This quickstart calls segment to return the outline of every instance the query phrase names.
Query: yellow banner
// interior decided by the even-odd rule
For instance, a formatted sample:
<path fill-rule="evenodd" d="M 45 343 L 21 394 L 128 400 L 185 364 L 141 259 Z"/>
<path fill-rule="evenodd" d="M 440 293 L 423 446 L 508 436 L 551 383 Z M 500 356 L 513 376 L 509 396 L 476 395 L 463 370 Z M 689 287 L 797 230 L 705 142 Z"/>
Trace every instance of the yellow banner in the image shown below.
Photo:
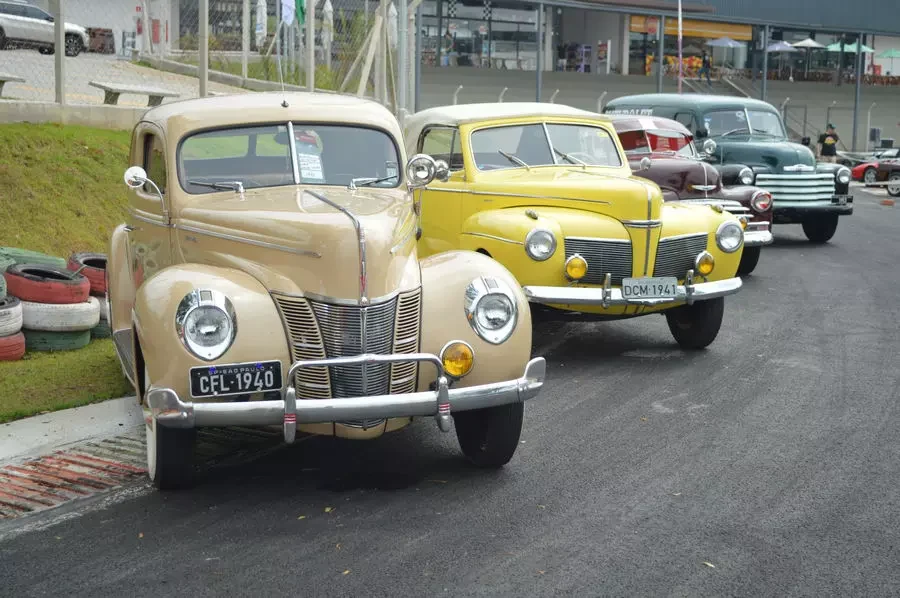
<path fill-rule="evenodd" d="M 687 19 L 682 19 L 682 37 L 693 37 L 709 39 L 714 39 L 726 36 L 738 41 L 752 41 L 752 26 Z M 648 17 L 640 15 L 632 15 L 630 22 L 630 31 L 637 33 L 649 33 L 654 35 L 658 32 L 659 22 L 658 17 Z M 666 18 L 665 35 L 678 36 L 677 18 Z"/>

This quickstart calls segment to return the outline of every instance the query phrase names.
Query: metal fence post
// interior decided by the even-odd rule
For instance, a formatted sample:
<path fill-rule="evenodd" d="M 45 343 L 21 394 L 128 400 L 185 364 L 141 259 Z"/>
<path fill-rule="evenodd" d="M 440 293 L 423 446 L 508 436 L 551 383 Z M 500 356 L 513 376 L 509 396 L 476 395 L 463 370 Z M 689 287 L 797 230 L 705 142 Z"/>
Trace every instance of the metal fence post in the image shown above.
<path fill-rule="evenodd" d="M 767 92 L 768 68 L 768 54 L 767 49 L 768 45 L 770 26 L 765 24 L 763 32 L 762 48 L 763 54 L 762 78 L 761 87 L 761 100 L 766 102 Z"/>
<path fill-rule="evenodd" d="M 250 43 L 250 0 L 244 0 L 242 8 L 242 77 L 246 79 L 248 76 L 248 67 Z"/>
<path fill-rule="evenodd" d="M 407 93 L 407 87 L 409 74 L 408 33 L 409 25 L 407 0 L 399 0 L 398 7 L 398 22 L 397 79 L 397 113 L 406 108 L 408 98 Z"/>
<path fill-rule="evenodd" d="M 657 53 L 658 55 L 657 90 L 658 93 L 663 93 L 665 59 L 664 61 L 664 46 L 665 24 L 665 15 L 659 16 L 658 47 Z M 609 55 L 607 58 L 607 65 L 609 62 Z"/>
<path fill-rule="evenodd" d="M 863 34 L 859 33 L 857 38 L 856 49 L 857 47 L 855 73 L 855 93 L 853 113 L 853 134 L 851 151 L 856 151 L 857 147 L 858 119 L 859 115 L 859 109 L 861 90 L 861 82 L 864 75 L 864 55 L 862 51 L 862 44 Z"/>
<path fill-rule="evenodd" d="M 65 0 L 54 0 L 53 4 L 54 12 L 55 77 L 55 85 L 56 103 L 64 106 L 66 102 L 65 91 L 65 33 L 64 4 Z"/>
<path fill-rule="evenodd" d="M 537 20 L 537 50 L 536 73 L 536 101 L 541 102 L 542 82 L 543 60 L 544 49 L 543 36 L 544 29 L 543 25 L 544 17 L 543 3 L 538 3 L 536 16 Z"/>
<path fill-rule="evenodd" d="M 199 64 L 199 93 L 200 97 L 207 97 L 209 56 L 209 0 L 199 0 L 199 31 L 198 42 Z"/>
<path fill-rule="evenodd" d="M 305 4 L 306 10 L 305 19 L 306 17 L 306 50 L 307 54 L 306 77 L 307 90 L 311 92 L 315 91 L 315 67 L 316 63 L 315 56 L 316 45 L 315 36 L 315 0 L 306 0 Z"/>
<path fill-rule="evenodd" d="M 421 37 L 422 23 L 422 8 L 420 3 L 416 9 L 416 21 L 415 44 L 415 72 L 414 111 L 417 112 L 421 109 L 421 74 L 422 52 L 422 41 Z"/>

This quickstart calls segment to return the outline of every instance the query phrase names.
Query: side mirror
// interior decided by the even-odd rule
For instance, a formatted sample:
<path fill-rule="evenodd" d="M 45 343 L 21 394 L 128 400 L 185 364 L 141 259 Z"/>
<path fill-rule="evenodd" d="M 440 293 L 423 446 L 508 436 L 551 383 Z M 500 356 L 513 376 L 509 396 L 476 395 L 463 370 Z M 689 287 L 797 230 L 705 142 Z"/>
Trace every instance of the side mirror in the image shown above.
<path fill-rule="evenodd" d="M 130 188 L 135 189 L 141 187 L 147 182 L 147 175 L 145 170 L 139 166 L 132 166 L 127 169 L 124 174 L 124 183 Z"/>
<path fill-rule="evenodd" d="M 801 141 L 801 145 L 803 145 L 807 147 L 809 147 L 811 142 L 811 138 L 807 136 L 808 137 L 802 137 Z"/>
<path fill-rule="evenodd" d="M 435 179 L 441 182 L 445 182 L 449 179 L 450 175 L 450 171 L 448 163 L 444 160 L 440 159 L 435 161 L 436 169 L 435 175 Z"/>
<path fill-rule="evenodd" d="M 408 183 L 411 187 L 416 188 L 425 187 L 435 179 L 438 169 L 438 165 L 432 157 L 425 154 L 417 154 L 409 159 L 406 168 L 406 172 Z"/>
<path fill-rule="evenodd" d="M 699 140 L 708 137 L 708 132 L 707 130 L 702 128 L 698 128 L 695 134 L 695 138 Z"/>
<path fill-rule="evenodd" d="M 651 168 L 652 164 L 652 160 L 648 157 L 644 156 L 640 161 L 640 167 L 639 171 L 649 170 Z"/>

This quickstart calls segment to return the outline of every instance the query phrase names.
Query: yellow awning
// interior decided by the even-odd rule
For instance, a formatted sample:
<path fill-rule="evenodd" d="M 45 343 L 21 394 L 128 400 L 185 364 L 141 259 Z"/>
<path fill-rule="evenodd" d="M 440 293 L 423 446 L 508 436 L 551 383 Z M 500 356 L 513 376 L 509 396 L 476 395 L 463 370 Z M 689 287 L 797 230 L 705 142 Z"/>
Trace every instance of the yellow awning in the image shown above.
<path fill-rule="evenodd" d="M 709 39 L 714 39 L 726 36 L 737 41 L 752 41 L 752 26 L 690 19 L 682 19 L 682 37 L 693 37 Z M 657 17 L 648 17 L 641 15 L 631 15 L 630 31 L 637 33 L 651 33 L 648 29 L 648 20 L 656 21 L 654 29 L 658 31 L 659 21 Z M 665 34 L 674 36 L 678 35 L 677 19 L 667 17 L 666 21 Z"/>

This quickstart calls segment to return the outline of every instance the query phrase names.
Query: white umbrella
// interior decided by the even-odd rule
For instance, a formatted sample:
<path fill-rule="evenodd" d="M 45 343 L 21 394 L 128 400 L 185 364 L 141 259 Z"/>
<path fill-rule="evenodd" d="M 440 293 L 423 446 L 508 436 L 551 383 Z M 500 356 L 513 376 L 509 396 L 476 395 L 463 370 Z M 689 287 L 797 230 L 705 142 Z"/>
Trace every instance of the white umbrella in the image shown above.
<path fill-rule="evenodd" d="M 809 49 L 818 48 L 824 48 L 825 46 L 817 42 L 811 38 L 807 38 L 801 41 L 791 44 L 794 48 L 805 48 Z"/>
<path fill-rule="evenodd" d="M 333 6 L 331 0 L 325 0 L 323 7 L 322 18 L 322 31 L 321 35 L 323 47 L 325 54 L 327 68 L 331 69 L 331 52 L 334 34 L 334 25 Z"/>
<path fill-rule="evenodd" d="M 704 44 L 712 47 L 735 48 L 742 47 L 742 43 L 725 36 L 723 37 L 705 42 Z"/>
<path fill-rule="evenodd" d="M 256 17 L 255 36 L 257 48 L 262 48 L 263 45 L 267 36 L 267 11 L 266 0 L 257 0 L 256 11 Z"/>
<path fill-rule="evenodd" d="M 767 53 L 794 52 L 798 51 L 791 45 L 783 41 L 779 41 L 774 43 L 767 47 Z"/>

